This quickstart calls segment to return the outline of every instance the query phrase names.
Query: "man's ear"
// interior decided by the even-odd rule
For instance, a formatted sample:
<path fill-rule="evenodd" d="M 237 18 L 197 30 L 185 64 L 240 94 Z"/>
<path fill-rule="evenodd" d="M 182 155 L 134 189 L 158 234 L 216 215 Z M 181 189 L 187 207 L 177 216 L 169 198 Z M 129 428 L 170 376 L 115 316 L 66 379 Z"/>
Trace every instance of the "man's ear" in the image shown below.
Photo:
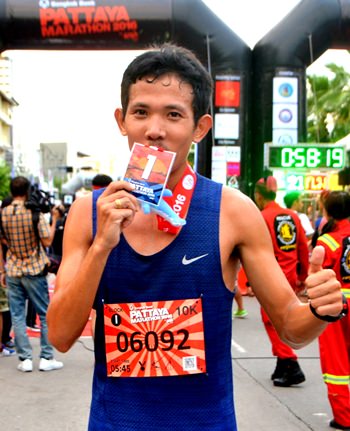
<path fill-rule="evenodd" d="M 199 142 L 206 136 L 208 132 L 212 127 L 212 118 L 209 114 L 205 114 L 199 119 L 197 124 L 195 128 L 193 139 L 194 142 Z"/>
<path fill-rule="evenodd" d="M 127 135 L 126 128 L 125 130 L 124 124 L 124 120 L 123 111 L 121 108 L 117 108 L 115 111 L 114 115 L 119 128 L 122 135 L 125 136 Z"/>
<path fill-rule="evenodd" d="M 261 203 L 262 199 L 262 195 L 259 192 L 255 191 L 254 194 L 254 200 L 258 207 L 260 208 Z"/>

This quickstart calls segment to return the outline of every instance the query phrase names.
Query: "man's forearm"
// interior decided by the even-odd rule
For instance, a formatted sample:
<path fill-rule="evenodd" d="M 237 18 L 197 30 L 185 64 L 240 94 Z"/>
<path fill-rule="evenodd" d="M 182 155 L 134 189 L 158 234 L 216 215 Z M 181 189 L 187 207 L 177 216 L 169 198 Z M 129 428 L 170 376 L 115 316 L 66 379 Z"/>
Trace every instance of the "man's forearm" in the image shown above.
<path fill-rule="evenodd" d="M 328 324 L 314 317 L 311 312 L 308 303 L 301 303 L 298 305 L 293 305 L 286 317 L 285 323 L 282 328 L 282 332 L 279 334 L 281 339 L 287 344 L 294 349 L 298 349 L 303 348 L 319 336 L 323 332 L 327 325 Z"/>
<path fill-rule="evenodd" d="M 109 254 L 109 251 L 100 248 L 96 245 L 92 244 L 78 269 L 75 269 L 75 275 L 71 278 L 72 271 L 68 262 L 63 261 L 57 279 L 56 290 L 49 307 L 47 317 L 49 332 L 49 338 L 52 343 L 58 350 L 63 352 L 67 351 L 81 334 L 88 320 L 95 297 L 98 286 Z"/>

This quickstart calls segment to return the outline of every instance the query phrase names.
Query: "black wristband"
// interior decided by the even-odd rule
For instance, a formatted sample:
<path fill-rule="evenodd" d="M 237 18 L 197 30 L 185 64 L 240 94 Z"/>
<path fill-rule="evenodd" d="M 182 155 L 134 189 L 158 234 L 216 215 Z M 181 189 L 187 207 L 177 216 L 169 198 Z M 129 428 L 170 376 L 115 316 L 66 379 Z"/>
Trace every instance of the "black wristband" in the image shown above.
<path fill-rule="evenodd" d="M 318 314 L 313 306 L 309 302 L 309 306 L 311 311 L 314 316 L 323 321 L 330 322 L 335 322 L 341 319 L 347 315 L 348 313 L 348 305 L 347 300 L 344 294 L 342 294 L 343 309 L 342 310 L 338 316 L 330 316 L 328 315 L 322 316 Z"/>

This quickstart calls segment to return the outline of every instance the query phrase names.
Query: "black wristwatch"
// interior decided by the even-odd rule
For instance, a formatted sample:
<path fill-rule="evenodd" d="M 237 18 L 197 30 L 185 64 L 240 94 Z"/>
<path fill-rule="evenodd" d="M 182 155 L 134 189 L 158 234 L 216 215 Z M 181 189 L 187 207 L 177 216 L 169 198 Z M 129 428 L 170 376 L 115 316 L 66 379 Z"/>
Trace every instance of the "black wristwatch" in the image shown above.
<path fill-rule="evenodd" d="M 323 321 L 330 322 L 335 322 L 339 320 L 348 315 L 348 306 L 347 299 L 344 294 L 342 294 L 342 298 L 343 306 L 342 310 L 338 316 L 330 316 L 328 315 L 322 316 L 318 314 L 313 306 L 309 302 L 309 306 L 311 311 L 314 316 Z"/>

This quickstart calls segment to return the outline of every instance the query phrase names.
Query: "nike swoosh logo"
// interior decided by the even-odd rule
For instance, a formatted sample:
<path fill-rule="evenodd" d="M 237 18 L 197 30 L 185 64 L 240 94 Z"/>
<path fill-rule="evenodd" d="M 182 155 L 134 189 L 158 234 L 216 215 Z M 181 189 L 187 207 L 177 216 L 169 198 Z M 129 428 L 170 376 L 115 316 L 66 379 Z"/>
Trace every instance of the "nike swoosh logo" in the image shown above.
<path fill-rule="evenodd" d="M 186 255 L 183 257 L 182 262 L 183 265 L 188 265 L 194 262 L 207 256 L 208 256 L 208 253 L 206 254 L 189 259 L 186 258 Z"/>

